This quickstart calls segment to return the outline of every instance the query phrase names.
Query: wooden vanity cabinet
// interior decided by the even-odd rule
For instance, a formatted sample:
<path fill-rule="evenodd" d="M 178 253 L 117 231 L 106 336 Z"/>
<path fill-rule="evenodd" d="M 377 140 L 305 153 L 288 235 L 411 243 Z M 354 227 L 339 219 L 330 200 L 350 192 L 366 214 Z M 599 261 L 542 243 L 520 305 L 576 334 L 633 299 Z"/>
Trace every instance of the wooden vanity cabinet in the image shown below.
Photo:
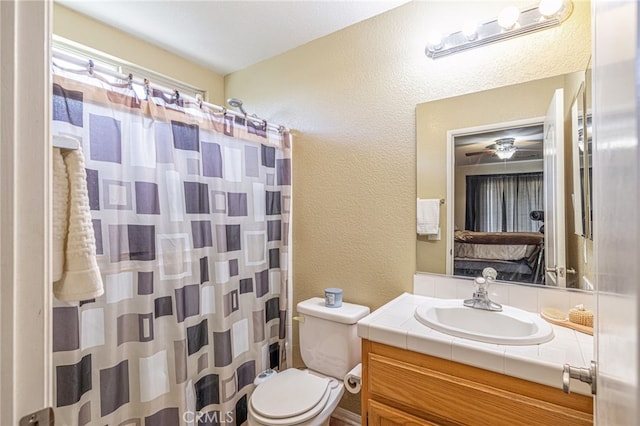
<path fill-rule="evenodd" d="M 573 393 L 567 395 L 559 389 L 466 365 L 362 339 L 362 426 L 422 425 L 593 425 L 593 397 Z"/>

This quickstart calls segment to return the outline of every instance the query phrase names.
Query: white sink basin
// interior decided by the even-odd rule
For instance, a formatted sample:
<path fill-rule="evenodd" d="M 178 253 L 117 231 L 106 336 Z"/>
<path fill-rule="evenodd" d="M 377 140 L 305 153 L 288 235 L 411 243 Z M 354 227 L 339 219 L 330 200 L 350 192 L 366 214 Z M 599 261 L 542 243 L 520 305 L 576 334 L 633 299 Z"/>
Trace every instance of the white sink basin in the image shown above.
<path fill-rule="evenodd" d="M 553 339 L 554 335 L 551 325 L 535 314 L 516 308 L 508 306 L 503 306 L 503 312 L 494 312 L 474 308 L 464 307 L 462 299 L 441 299 L 417 307 L 415 311 L 415 318 L 423 324 L 438 331 L 455 336 L 488 343 L 507 345 L 530 345 L 543 343 Z"/>

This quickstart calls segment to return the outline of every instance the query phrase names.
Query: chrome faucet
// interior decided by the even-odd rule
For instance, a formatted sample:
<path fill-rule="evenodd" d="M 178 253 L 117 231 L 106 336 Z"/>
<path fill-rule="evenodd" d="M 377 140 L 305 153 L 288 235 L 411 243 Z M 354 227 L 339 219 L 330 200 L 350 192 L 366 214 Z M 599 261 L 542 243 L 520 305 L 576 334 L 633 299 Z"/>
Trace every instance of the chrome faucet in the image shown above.
<path fill-rule="evenodd" d="M 502 305 L 501 305 L 490 300 L 488 290 L 489 283 L 494 281 L 497 277 L 497 273 L 495 269 L 488 267 L 483 270 L 483 276 L 475 279 L 476 290 L 473 294 L 473 298 L 464 300 L 463 304 L 468 307 L 492 311 L 502 311 Z"/>

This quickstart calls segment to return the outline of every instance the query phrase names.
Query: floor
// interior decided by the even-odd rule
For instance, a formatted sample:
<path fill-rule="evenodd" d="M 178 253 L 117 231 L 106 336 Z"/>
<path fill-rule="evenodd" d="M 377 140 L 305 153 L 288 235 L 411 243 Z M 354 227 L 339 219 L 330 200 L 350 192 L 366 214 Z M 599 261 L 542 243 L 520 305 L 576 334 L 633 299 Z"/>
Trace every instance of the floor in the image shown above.
<path fill-rule="evenodd" d="M 334 418 L 332 417 L 330 421 L 330 426 L 349 426 L 349 424 L 342 421 Z"/>

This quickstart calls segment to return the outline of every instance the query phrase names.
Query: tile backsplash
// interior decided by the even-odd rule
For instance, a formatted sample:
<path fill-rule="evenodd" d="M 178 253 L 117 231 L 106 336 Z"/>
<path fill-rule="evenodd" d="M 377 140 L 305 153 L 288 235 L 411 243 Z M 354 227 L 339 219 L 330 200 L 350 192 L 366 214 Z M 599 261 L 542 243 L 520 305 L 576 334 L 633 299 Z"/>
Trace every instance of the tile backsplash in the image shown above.
<path fill-rule="evenodd" d="M 489 287 L 490 298 L 495 302 L 512 306 L 528 311 L 538 313 L 545 307 L 552 307 L 566 312 L 577 304 L 582 304 L 588 309 L 595 310 L 595 299 L 592 292 L 572 289 L 562 289 L 549 287 L 499 283 L 492 283 Z M 466 299 L 471 297 L 474 290 L 473 280 L 468 278 L 461 278 L 436 274 L 424 273 L 414 273 L 413 293 L 417 295 L 440 298 Z"/>

